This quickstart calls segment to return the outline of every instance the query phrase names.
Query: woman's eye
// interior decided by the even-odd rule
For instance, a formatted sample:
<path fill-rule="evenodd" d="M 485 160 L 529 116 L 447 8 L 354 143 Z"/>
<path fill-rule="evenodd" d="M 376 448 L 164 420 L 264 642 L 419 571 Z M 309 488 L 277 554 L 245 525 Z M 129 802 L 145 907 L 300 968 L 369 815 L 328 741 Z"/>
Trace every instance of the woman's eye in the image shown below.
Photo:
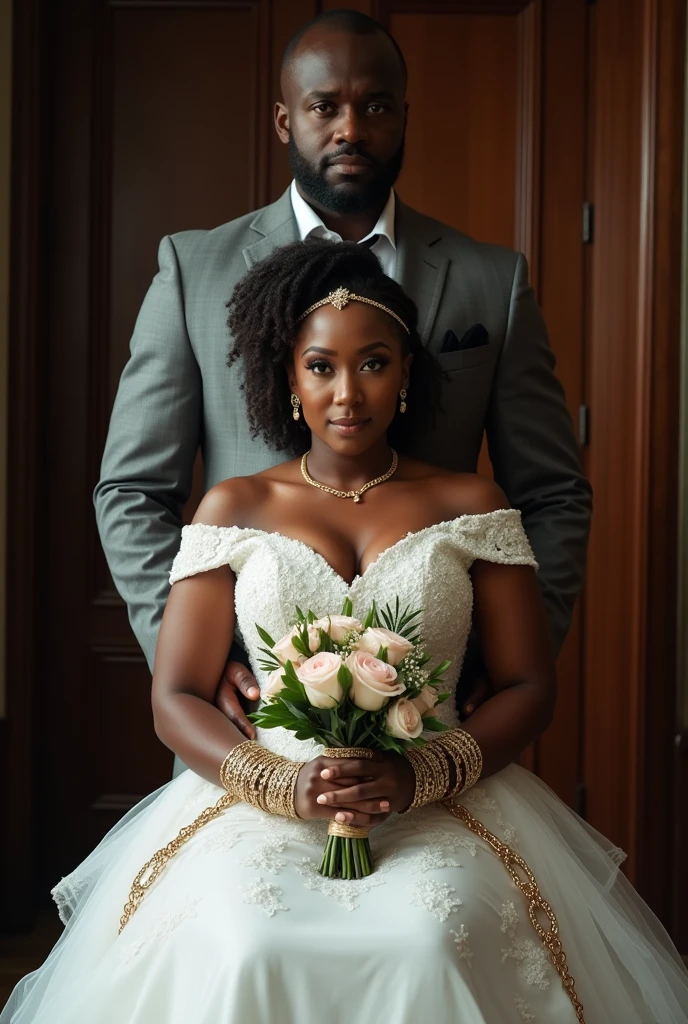
<path fill-rule="evenodd" d="M 363 369 L 376 370 L 382 369 L 383 367 L 387 365 L 387 360 L 377 357 L 373 357 L 366 361 L 363 365 Z"/>
<path fill-rule="evenodd" d="M 321 375 L 330 371 L 331 368 L 329 363 L 324 360 L 314 360 L 307 364 L 307 369 L 317 375 Z"/>

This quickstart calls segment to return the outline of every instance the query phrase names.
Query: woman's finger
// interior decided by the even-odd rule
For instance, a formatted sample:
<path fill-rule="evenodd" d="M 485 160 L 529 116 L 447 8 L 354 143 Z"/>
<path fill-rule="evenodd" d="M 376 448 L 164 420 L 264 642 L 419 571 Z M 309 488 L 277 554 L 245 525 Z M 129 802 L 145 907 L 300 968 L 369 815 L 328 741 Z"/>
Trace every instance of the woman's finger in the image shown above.
<path fill-rule="evenodd" d="M 354 827 L 365 828 L 371 828 L 384 822 L 390 814 L 386 813 L 374 814 L 350 810 L 339 810 L 333 815 L 328 815 L 340 824 L 346 824 Z"/>
<path fill-rule="evenodd" d="M 357 782 L 345 788 L 338 788 L 321 793 L 317 798 L 317 802 L 323 805 L 339 807 L 348 807 L 354 804 L 358 804 L 363 801 L 388 798 L 389 783 L 381 782 L 381 780 L 375 780 L 371 782 L 361 783 Z"/>
<path fill-rule="evenodd" d="M 380 757 L 380 759 L 360 759 L 356 758 L 346 759 L 326 759 L 327 763 L 320 772 L 322 778 L 331 781 L 348 776 L 358 776 L 376 778 L 386 769 L 385 761 Z"/>

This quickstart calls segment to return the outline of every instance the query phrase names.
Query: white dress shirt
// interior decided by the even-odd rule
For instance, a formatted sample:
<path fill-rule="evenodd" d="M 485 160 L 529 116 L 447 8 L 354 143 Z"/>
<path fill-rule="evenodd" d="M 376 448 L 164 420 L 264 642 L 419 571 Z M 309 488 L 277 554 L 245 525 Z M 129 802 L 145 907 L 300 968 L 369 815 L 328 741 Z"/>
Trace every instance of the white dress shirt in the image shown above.
<path fill-rule="evenodd" d="M 388 200 L 373 230 L 360 241 L 364 242 L 378 234 L 378 239 L 371 248 L 381 264 L 385 274 L 396 280 L 397 256 L 395 234 L 395 193 L 391 188 Z M 341 236 L 336 232 L 329 230 L 315 211 L 301 196 L 297 190 L 295 181 L 291 181 L 291 201 L 298 228 L 300 239 L 304 240 L 310 237 L 318 237 L 333 241 L 342 241 Z"/>

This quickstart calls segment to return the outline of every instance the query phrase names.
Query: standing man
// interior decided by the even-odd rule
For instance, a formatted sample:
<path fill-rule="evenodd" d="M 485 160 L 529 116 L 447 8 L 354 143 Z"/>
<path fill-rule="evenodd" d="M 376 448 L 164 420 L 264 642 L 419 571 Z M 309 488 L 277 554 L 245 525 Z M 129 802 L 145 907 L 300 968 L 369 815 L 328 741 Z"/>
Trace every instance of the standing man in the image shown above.
<path fill-rule="evenodd" d="M 127 604 L 132 626 L 152 669 L 158 630 L 168 591 L 167 575 L 180 543 L 181 510 L 190 493 L 193 465 L 199 446 L 203 454 L 206 489 L 225 478 L 257 472 L 280 461 L 280 455 L 249 435 L 239 368 L 227 369 L 226 303 L 244 272 L 280 245 L 314 236 L 368 243 L 388 275 L 398 280 L 418 304 L 420 333 L 447 373 L 442 413 L 435 430 L 412 454 L 456 471 L 474 471 L 485 431 L 496 480 L 519 510 L 540 566 L 540 577 L 555 650 L 562 645 L 583 578 L 591 499 L 542 318 L 528 283 L 525 257 L 504 248 L 480 243 L 404 205 L 392 190 L 404 161 L 406 66 L 398 45 L 379 23 L 352 10 L 323 13 L 298 31 L 284 54 L 281 77 L 282 101 L 275 105 L 275 129 L 288 148 L 294 181 L 278 202 L 210 231 L 186 231 L 161 241 L 159 269 L 141 309 L 115 403 L 95 501 L 100 534 L 115 584 Z M 251 736 L 233 687 L 257 697 L 252 677 L 233 651 L 216 699 L 219 706 Z M 481 699 L 480 688 L 463 704 L 466 712 Z"/>

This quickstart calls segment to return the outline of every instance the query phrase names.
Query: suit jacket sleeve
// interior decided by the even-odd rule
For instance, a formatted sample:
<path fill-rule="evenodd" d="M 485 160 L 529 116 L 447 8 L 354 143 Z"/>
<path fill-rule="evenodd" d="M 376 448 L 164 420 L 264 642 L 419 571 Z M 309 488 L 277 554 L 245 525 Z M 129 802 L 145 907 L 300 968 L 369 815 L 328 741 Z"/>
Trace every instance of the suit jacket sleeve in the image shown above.
<path fill-rule="evenodd" d="M 94 496 L 99 532 L 113 580 L 128 609 L 131 625 L 152 670 L 158 631 L 168 592 L 168 574 L 180 543 L 182 509 L 191 491 L 193 467 L 201 436 L 202 402 L 201 376 L 186 330 L 181 277 L 174 242 L 167 236 L 159 246 L 159 270 L 145 298 L 132 337 L 130 358 L 122 375 L 112 414 L 100 477 Z"/>
<path fill-rule="evenodd" d="M 524 526 L 540 566 L 540 579 L 556 654 L 560 649 L 569 630 L 574 604 L 583 582 L 592 503 L 591 488 L 582 471 L 579 451 L 562 388 L 554 373 L 555 360 L 548 341 L 545 324 L 528 281 L 526 259 L 519 254 L 513 281 L 506 337 L 497 370 L 487 420 L 488 447 L 496 479 L 513 506 L 521 509 Z"/>

